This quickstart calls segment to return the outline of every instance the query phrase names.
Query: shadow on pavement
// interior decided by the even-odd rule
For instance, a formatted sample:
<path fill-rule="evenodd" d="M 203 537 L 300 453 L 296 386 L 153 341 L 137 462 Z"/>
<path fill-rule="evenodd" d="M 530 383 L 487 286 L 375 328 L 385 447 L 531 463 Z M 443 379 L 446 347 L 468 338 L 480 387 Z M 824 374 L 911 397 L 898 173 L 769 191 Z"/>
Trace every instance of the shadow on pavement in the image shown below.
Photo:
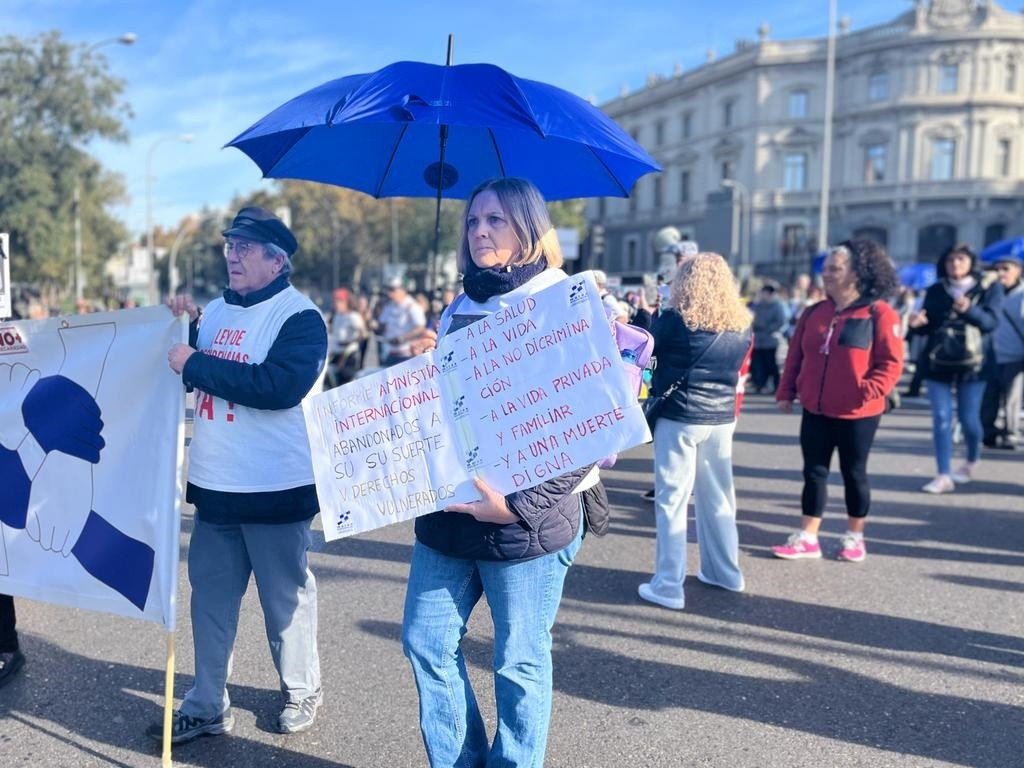
<path fill-rule="evenodd" d="M 95 761 L 127 768 L 159 760 L 161 746 L 144 735 L 146 727 L 162 718 L 163 708 L 146 698 L 163 691 L 164 671 L 76 655 L 35 635 L 22 638 L 29 659 L 20 676 L 5 688 L 0 704 L 0 719 L 43 732 L 47 736 L 81 749 L 79 765 L 92 765 Z M 245 737 L 249 724 L 237 723 L 232 734 L 220 737 L 205 737 L 171 748 L 174 765 L 210 766 L 301 766 L 309 768 L 353 768 L 309 755 L 302 744 L 315 742 L 321 723 L 306 733 L 287 735 L 273 733 L 271 737 L 281 744 L 268 744 Z M 249 711 L 256 715 L 256 729 L 270 734 L 282 704 L 281 692 L 228 684 L 234 712 Z M 138 756 L 123 762 L 95 747 L 97 742 Z M 177 702 L 192 683 L 191 675 L 176 674 Z M 44 684 L 54 693 L 41 695 L 39 689 Z M 3 765 L 17 764 L 8 761 L 6 745 Z"/>
<path fill-rule="evenodd" d="M 654 711 L 680 709 L 709 712 L 895 752 L 984 768 L 1004 768 L 1020 755 L 1011 739 L 978 740 L 979 724 L 994 733 L 1015 734 L 1019 726 L 1019 708 L 956 696 L 909 690 L 856 672 L 781 654 L 647 633 L 639 634 L 582 624 L 560 623 L 554 629 L 554 688 L 561 693 L 627 710 Z M 724 655 L 772 668 L 777 674 L 769 679 L 635 657 L 584 644 L 585 636 L 597 635 L 641 646 L 666 646 L 694 654 Z M 483 671 L 490 671 L 491 643 L 468 636 L 461 642 L 467 662 Z M 388 621 L 361 621 L 360 629 L 382 637 L 395 637 L 399 626 Z M 794 609 L 776 605 L 764 607 L 769 612 Z M 822 765 L 833 764 L 822 755 Z"/>

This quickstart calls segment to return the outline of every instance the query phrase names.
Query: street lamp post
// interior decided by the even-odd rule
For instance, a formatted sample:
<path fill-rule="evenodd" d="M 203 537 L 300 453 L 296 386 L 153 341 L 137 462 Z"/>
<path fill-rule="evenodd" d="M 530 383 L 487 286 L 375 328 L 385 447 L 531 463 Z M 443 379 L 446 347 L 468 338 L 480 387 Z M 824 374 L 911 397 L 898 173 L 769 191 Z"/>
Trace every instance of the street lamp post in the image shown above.
<path fill-rule="evenodd" d="M 81 217 L 80 212 L 81 196 L 80 179 L 76 173 L 73 195 L 74 215 L 74 276 L 76 305 L 82 301 L 84 294 L 84 285 L 82 269 Z M 102 46 L 116 43 L 124 45 L 133 45 L 138 37 L 133 33 L 126 33 L 118 37 L 101 40 L 86 47 L 84 53 L 89 53 Z"/>
<path fill-rule="evenodd" d="M 720 182 L 722 187 L 731 190 L 734 197 L 733 212 L 734 210 L 731 249 L 738 255 L 737 264 L 738 272 L 743 273 L 748 269 L 751 261 L 750 247 L 751 225 L 753 209 L 753 202 L 749 189 L 740 181 L 733 179 L 724 179 Z"/>
<path fill-rule="evenodd" d="M 146 249 L 149 287 L 148 287 L 147 304 L 156 304 L 159 300 L 155 267 L 154 236 L 152 216 L 152 189 L 153 183 L 152 162 L 155 149 L 164 142 L 175 140 L 190 144 L 194 138 L 191 134 L 162 135 L 150 144 L 146 159 L 146 234 L 147 240 Z"/>
<path fill-rule="evenodd" d="M 828 19 L 828 31 L 826 55 L 826 74 L 823 137 L 822 166 L 822 178 L 819 204 L 818 249 L 827 248 L 828 240 L 832 150 L 836 34 L 836 0 L 829 0 Z"/>

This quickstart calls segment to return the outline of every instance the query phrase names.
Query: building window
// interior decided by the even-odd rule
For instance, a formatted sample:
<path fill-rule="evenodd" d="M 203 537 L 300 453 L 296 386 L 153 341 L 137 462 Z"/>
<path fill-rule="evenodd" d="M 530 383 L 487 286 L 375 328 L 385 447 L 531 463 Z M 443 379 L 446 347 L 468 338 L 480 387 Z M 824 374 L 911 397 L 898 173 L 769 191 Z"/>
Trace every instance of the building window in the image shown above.
<path fill-rule="evenodd" d="M 939 71 L 939 76 L 938 89 L 940 93 L 952 94 L 958 92 L 958 78 L 959 68 L 958 64 L 941 64 Z"/>
<path fill-rule="evenodd" d="M 680 203 L 685 205 L 690 202 L 691 190 L 691 175 L 689 170 L 683 170 L 680 175 Z"/>
<path fill-rule="evenodd" d="M 807 90 L 796 90 L 789 93 L 789 118 L 803 118 L 807 117 L 809 96 Z"/>
<path fill-rule="evenodd" d="M 637 210 L 638 206 L 639 186 L 639 182 L 635 182 L 628 199 L 628 210 L 630 214 L 635 214 Z"/>
<path fill-rule="evenodd" d="M 868 97 L 869 101 L 874 102 L 884 101 L 888 99 L 889 95 L 889 77 L 887 73 L 883 72 L 876 72 L 869 75 L 868 90 Z"/>
<path fill-rule="evenodd" d="M 884 182 L 886 173 L 887 147 L 883 144 L 876 144 L 865 147 L 865 182 L 868 184 L 875 184 Z"/>
<path fill-rule="evenodd" d="M 936 224 L 921 228 L 918 232 L 918 245 L 917 262 L 934 263 L 951 247 L 955 244 L 957 231 L 955 226 L 944 224 Z"/>
<path fill-rule="evenodd" d="M 693 113 L 689 112 L 682 115 L 682 136 L 683 140 L 691 138 L 692 132 Z"/>
<path fill-rule="evenodd" d="M 663 206 L 663 176 L 659 174 L 654 176 L 652 181 L 653 185 L 653 202 L 654 208 L 659 209 Z"/>
<path fill-rule="evenodd" d="M 655 145 L 660 146 L 664 144 L 665 136 L 665 125 L 663 120 L 660 120 L 655 123 Z"/>
<path fill-rule="evenodd" d="M 781 247 L 783 261 L 790 264 L 801 263 L 810 257 L 812 250 L 805 224 L 786 224 L 783 229 Z"/>
<path fill-rule="evenodd" d="M 722 125 L 727 128 L 732 127 L 734 119 L 734 106 L 735 102 L 732 100 L 724 102 L 722 109 Z"/>
<path fill-rule="evenodd" d="M 627 242 L 626 262 L 625 271 L 630 272 L 635 271 L 637 267 L 638 241 L 634 238 L 630 238 Z"/>
<path fill-rule="evenodd" d="M 931 168 L 930 179 L 939 181 L 953 179 L 954 172 L 956 143 L 954 139 L 944 138 L 933 138 L 931 144 Z"/>
<path fill-rule="evenodd" d="M 1004 87 L 1006 92 L 1011 93 L 1015 93 L 1017 89 L 1017 84 L 1018 68 L 1016 62 L 1012 61 L 1007 61 L 1005 69 L 1005 78 Z"/>
<path fill-rule="evenodd" d="M 807 156 L 803 153 L 787 153 L 784 158 L 784 189 L 791 191 L 801 191 L 806 189 L 806 174 Z"/>
<path fill-rule="evenodd" d="M 735 171 L 734 166 L 734 161 L 730 160 L 722 160 L 720 167 L 720 180 L 726 180 L 733 179 Z"/>
<path fill-rule="evenodd" d="M 996 223 L 985 226 L 984 235 L 984 246 L 986 247 L 1001 240 L 1006 239 L 1006 224 L 1002 223 Z"/>
<path fill-rule="evenodd" d="M 998 140 L 996 144 L 996 172 L 999 177 L 1008 177 L 1010 174 L 1010 163 L 1011 143 L 1009 139 L 1004 138 Z"/>

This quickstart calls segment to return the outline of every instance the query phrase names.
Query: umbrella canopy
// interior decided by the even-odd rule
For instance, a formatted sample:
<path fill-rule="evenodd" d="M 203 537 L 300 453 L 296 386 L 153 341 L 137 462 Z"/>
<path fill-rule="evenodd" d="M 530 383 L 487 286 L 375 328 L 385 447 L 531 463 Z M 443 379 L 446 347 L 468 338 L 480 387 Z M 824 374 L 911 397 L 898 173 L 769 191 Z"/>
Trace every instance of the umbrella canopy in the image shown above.
<path fill-rule="evenodd" d="M 491 177 L 517 176 L 531 180 L 548 200 L 596 196 L 627 196 L 637 178 L 661 167 L 627 134 L 600 110 L 569 92 L 544 83 L 518 78 L 490 64 L 438 65 L 416 62 L 397 62 L 372 73 L 354 75 L 327 82 L 286 102 L 227 144 L 249 155 L 266 177 L 311 180 L 360 190 L 377 198 L 394 196 L 466 198 L 477 184 Z"/>
<path fill-rule="evenodd" d="M 979 255 L 980 262 L 989 263 L 1006 256 L 1024 257 L 1024 238 L 1020 237 L 1016 237 L 996 242 L 983 249 Z"/>
<path fill-rule="evenodd" d="M 913 290 L 922 290 L 926 288 L 936 281 L 936 266 L 932 263 L 916 263 L 903 266 L 899 270 L 899 275 L 901 284 Z"/>

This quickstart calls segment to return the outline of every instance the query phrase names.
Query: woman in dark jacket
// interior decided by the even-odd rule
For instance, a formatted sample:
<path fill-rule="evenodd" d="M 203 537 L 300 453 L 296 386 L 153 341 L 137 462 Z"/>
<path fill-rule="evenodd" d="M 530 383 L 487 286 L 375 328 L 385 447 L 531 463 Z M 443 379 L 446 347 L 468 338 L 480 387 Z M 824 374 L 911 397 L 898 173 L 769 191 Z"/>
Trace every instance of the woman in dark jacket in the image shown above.
<path fill-rule="evenodd" d="M 637 588 L 641 599 L 678 611 L 686 606 L 683 586 L 687 564 L 687 506 L 691 493 L 695 491 L 696 519 L 701 565 L 696 577 L 706 583 L 739 592 L 745 587 L 738 561 L 738 535 L 735 522 L 736 506 L 732 469 L 732 439 L 736 420 L 739 371 L 751 348 L 751 315 L 740 298 L 731 272 L 723 257 L 713 253 L 700 253 L 682 260 L 672 283 L 669 301 L 654 323 L 656 365 L 652 385 L 653 393 L 667 395 L 667 402 L 654 428 L 655 466 L 656 552 L 655 575 Z"/>
<path fill-rule="evenodd" d="M 481 501 L 459 505 L 418 518 L 404 613 L 403 648 L 412 666 L 419 695 L 421 732 L 431 766 L 543 765 L 552 696 L 551 634 L 566 574 L 582 541 L 582 491 L 599 491 L 597 469 L 572 472 L 504 497 L 477 479 Z M 530 295 L 567 277 L 561 269 L 562 257 L 544 202 L 535 186 L 521 179 L 505 178 L 482 183 L 468 199 L 458 257 L 465 292 L 444 311 L 440 325 L 441 335 L 521 302 Z M 495 628 L 493 661 L 497 724 L 493 745 L 488 743 L 484 722 L 471 687 L 461 647 L 471 612 L 485 594 Z"/>
<path fill-rule="evenodd" d="M 959 244 L 954 246 L 939 259 L 936 269 L 939 280 L 927 289 L 922 308 L 910 318 L 909 324 L 911 335 L 927 335 L 928 339 L 921 357 L 933 421 L 933 438 L 938 475 L 921 489 L 927 493 L 938 494 L 952 491 L 957 483 L 969 483 L 980 454 L 982 431 L 980 411 L 986 383 L 981 376 L 981 358 L 976 366 L 957 371 L 939 371 L 930 358 L 949 328 L 972 326 L 980 331 L 981 341 L 997 327 L 1004 292 L 998 281 L 986 284 L 978 267 L 976 255 L 967 245 Z M 967 460 L 951 471 L 954 389 L 956 394 L 958 420 L 962 426 Z"/>
<path fill-rule="evenodd" d="M 882 298 L 896 291 L 898 276 L 885 250 L 870 240 L 855 239 L 830 248 L 822 273 L 827 299 L 803 311 L 794 330 L 776 400 L 783 413 L 792 413 L 794 399 L 798 397 L 803 409 L 800 430 L 804 482 L 801 503 L 803 517 L 800 531 L 791 535 L 785 544 L 773 547 L 773 555 L 787 560 L 822 557 L 818 534 L 827 499 L 828 477 L 833 454 L 838 451 L 847 513 L 847 531 L 841 540 L 838 559 L 858 563 L 867 557 L 863 534 L 870 505 L 867 460 L 888 396 L 899 380 L 903 364 L 903 347 L 899 316 Z"/>

